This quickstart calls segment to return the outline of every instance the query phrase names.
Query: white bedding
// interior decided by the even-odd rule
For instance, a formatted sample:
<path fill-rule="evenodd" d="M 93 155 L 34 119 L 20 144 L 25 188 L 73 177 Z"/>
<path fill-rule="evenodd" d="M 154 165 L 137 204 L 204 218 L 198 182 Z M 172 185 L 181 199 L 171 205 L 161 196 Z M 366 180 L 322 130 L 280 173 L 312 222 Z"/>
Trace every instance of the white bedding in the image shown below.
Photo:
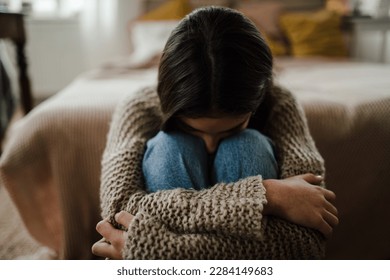
<path fill-rule="evenodd" d="M 374 99 L 386 98 L 390 97 L 390 64 L 367 63 L 345 60 L 335 60 L 319 58 L 315 59 L 302 59 L 282 58 L 276 60 L 276 80 L 289 89 L 300 99 L 305 102 L 316 100 L 321 101 L 338 102 L 347 106 Z"/>

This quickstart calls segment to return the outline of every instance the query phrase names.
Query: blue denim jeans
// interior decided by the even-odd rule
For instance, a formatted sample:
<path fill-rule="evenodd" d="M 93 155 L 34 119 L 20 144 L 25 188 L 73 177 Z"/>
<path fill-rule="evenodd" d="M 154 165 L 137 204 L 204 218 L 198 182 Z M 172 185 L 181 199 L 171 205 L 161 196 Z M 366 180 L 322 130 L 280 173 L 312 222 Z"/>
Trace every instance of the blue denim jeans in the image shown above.
<path fill-rule="evenodd" d="M 142 164 L 143 172 L 147 191 L 154 192 L 161 190 L 180 188 L 190 188 L 199 190 L 213 185 L 220 182 L 230 183 L 249 176 L 260 175 L 265 179 L 277 178 L 278 170 L 277 163 L 274 154 L 272 145 L 269 139 L 258 131 L 251 129 L 246 129 L 239 133 L 224 139 L 220 142 L 215 155 L 211 156 L 207 153 L 203 140 L 195 136 L 181 132 L 170 132 L 168 133 L 161 131 L 154 137 L 148 141 Z"/>

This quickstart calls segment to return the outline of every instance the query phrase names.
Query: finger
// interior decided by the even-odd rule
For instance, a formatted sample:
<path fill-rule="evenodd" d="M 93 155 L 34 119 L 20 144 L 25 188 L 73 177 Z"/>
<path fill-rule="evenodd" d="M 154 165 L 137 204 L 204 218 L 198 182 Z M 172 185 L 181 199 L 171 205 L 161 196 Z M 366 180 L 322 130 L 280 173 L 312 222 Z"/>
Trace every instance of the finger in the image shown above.
<path fill-rule="evenodd" d="M 325 209 L 331 213 L 332 214 L 336 216 L 338 216 L 338 212 L 337 208 L 331 203 L 332 202 L 326 201 L 325 205 Z"/>
<path fill-rule="evenodd" d="M 337 226 L 339 224 L 339 220 L 337 216 L 327 211 L 325 211 L 323 215 L 324 220 L 333 228 Z"/>
<path fill-rule="evenodd" d="M 103 236 L 103 237 L 109 241 L 113 240 L 117 235 L 119 230 L 120 233 L 121 235 L 122 231 L 114 228 L 108 221 L 104 220 L 98 223 L 96 227 L 97 232 Z"/>
<path fill-rule="evenodd" d="M 127 229 L 133 218 L 133 215 L 125 211 L 121 211 L 115 215 L 115 221 L 122 225 Z"/>
<path fill-rule="evenodd" d="M 336 194 L 334 192 L 327 189 L 324 189 L 324 196 L 327 200 L 331 202 L 335 202 L 336 200 Z"/>
<path fill-rule="evenodd" d="M 307 182 L 314 185 L 319 185 L 323 182 L 324 178 L 323 177 L 319 175 L 315 175 L 311 173 L 307 173 L 302 175 L 301 174 L 301 178 L 305 180 Z"/>
<path fill-rule="evenodd" d="M 331 238 L 329 237 L 331 236 L 333 231 L 333 226 L 332 228 L 324 218 L 321 222 L 321 223 L 318 227 L 318 228 L 323 235 L 327 238 Z"/>
<path fill-rule="evenodd" d="M 94 255 L 106 258 L 113 259 L 117 259 L 116 251 L 114 247 L 110 244 L 106 242 L 102 239 L 94 244 L 92 247 L 92 252 Z"/>

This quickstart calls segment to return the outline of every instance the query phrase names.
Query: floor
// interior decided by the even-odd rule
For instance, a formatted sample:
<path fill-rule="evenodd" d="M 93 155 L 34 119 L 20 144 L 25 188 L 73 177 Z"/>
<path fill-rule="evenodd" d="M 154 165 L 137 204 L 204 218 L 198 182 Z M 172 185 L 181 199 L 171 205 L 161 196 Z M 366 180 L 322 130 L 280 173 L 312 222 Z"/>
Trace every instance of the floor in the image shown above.
<path fill-rule="evenodd" d="M 4 187 L 0 185 L 0 259 L 4 260 L 9 259 L 42 259 L 42 253 L 44 253 L 41 247 L 28 233 L 20 217 L 16 208 Z"/>

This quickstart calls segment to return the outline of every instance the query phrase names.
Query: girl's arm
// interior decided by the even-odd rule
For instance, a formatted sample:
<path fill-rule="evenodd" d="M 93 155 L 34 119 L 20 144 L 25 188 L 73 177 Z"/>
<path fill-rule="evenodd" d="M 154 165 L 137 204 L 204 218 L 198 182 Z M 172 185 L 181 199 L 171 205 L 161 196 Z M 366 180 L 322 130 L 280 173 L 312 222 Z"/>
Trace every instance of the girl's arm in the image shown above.
<path fill-rule="evenodd" d="M 316 148 L 314 141 L 309 131 L 306 118 L 303 109 L 290 92 L 275 85 L 271 93 L 267 98 L 265 104 L 271 109 L 263 132 L 273 140 L 276 148 L 277 161 L 280 166 L 280 178 L 283 180 L 272 180 L 263 183 L 267 190 L 267 198 L 269 202 L 263 214 L 269 213 L 282 218 L 288 221 L 319 230 L 327 237 L 331 235 L 333 228 L 338 224 L 337 211 L 333 204 L 335 200 L 335 194 L 332 192 L 323 188 L 324 184 L 323 180 L 325 172 L 323 159 Z"/>
<path fill-rule="evenodd" d="M 324 161 L 317 149 L 308 127 L 307 120 L 302 107 L 288 90 L 274 86 L 266 99 L 265 105 L 271 109 L 265 121 L 265 125 L 262 132 L 272 139 L 275 145 L 277 161 L 280 168 L 280 178 L 286 178 L 301 174 L 310 173 L 324 177 L 325 172 Z"/>
<path fill-rule="evenodd" d="M 320 239 L 312 239 L 312 233 L 309 229 L 290 224 L 283 220 L 275 220 L 265 228 L 263 240 L 259 240 L 244 238 L 237 238 L 229 235 L 207 234 L 178 234 L 171 231 L 159 220 L 140 212 L 134 217 L 126 211 L 122 211 L 115 216 L 118 223 L 124 227 L 125 231 L 114 228 L 110 223 L 104 221 L 98 222 L 97 229 L 104 238 L 93 245 L 92 250 L 95 255 L 111 259 L 219 259 L 316 259 L 323 255 Z"/>

